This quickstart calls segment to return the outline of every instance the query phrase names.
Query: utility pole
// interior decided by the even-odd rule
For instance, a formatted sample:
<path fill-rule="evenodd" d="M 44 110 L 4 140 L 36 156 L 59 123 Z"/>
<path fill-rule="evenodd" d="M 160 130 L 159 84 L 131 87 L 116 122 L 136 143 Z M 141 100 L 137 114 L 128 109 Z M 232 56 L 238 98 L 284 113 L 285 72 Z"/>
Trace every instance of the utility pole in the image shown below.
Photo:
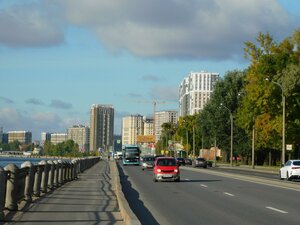
<path fill-rule="evenodd" d="M 231 133 L 230 150 L 230 165 L 232 168 L 233 164 L 233 115 L 231 111 L 228 107 L 224 106 L 221 102 L 220 106 L 221 106 L 228 110 L 230 115 L 231 128 L 231 132 L 229 133 Z"/>
<path fill-rule="evenodd" d="M 282 165 L 285 164 L 285 150 L 286 146 L 285 141 L 285 98 L 283 86 L 279 83 L 271 80 L 268 78 L 266 78 L 266 80 L 271 82 L 275 84 L 281 88 L 282 94 L 282 108 L 283 106 L 282 113 L 282 118 L 283 116 L 282 123 L 282 154 L 281 163 Z"/>

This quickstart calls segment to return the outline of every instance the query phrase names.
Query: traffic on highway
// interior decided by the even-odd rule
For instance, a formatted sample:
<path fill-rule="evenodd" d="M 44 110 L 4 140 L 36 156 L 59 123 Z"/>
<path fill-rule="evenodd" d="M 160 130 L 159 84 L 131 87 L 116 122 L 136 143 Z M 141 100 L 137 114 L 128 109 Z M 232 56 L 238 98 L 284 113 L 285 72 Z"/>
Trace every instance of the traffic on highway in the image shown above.
<path fill-rule="evenodd" d="M 299 182 L 295 181 L 279 180 L 279 173 L 264 172 L 221 167 L 195 167 L 192 165 L 183 165 L 179 166 L 180 182 L 173 182 L 173 179 L 161 182 L 153 182 L 153 177 L 155 177 L 155 169 L 150 168 L 142 170 L 140 166 L 124 166 L 120 160 L 118 164 L 123 191 L 131 208 L 143 224 L 170 224 L 174 225 L 191 224 L 218 224 L 222 225 L 231 224 L 264 224 L 268 225 L 285 224 L 293 225 L 299 224 L 300 219 L 299 210 L 300 186 Z"/>

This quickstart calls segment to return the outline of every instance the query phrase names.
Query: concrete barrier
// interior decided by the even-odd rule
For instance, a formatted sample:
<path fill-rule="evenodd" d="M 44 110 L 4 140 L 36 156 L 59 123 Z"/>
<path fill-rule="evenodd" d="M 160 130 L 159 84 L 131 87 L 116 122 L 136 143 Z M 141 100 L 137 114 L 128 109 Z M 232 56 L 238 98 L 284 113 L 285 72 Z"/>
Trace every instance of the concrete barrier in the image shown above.
<path fill-rule="evenodd" d="M 59 187 L 58 176 L 59 178 L 59 169 L 60 165 L 58 161 L 56 160 L 54 160 L 53 163 L 55 168 L 54 173 L 53 183 L 54 187 L 55 188 Z"/>
<path fill-rule="evenodd" d="M 79 173 L 99 162 L 100 158 L 98 157 L 90 157 L 82 159 L 75 159 L 70 162 L 59 160 L 43 160 L 38 163 L 38 165 L 34 165 L 28 161 L 24 162 L 19 169 L 15 164 L 9 164 L 3 168 L 0 166 L 0 221 L 5 221 L 5 215 L 4 210 L 14 211 L 18 211 L 18 204 L 22 201 L 24 201 L 31 204 L 33 196 L 37 197 L 41 197 L 41 193 L 46 194 L 49 190 L 53 190 L 67 182 L 77 179 Z"/>
<path fill-rule="evenodd" d="M 141 225 L 141 223 L 137 217 L 131 209 L 122 191 L 122 189 L 120 181 L 120 177 L 118 169 L 115 161 L 113 161 L 110 163 L 111 167 L 111 172 L 113 173 L 115 188 L 116 186 L 116 194 L 118 201 L 119 207 L 124 221 L 126 225 Z"/>
<path fill-rule="evenodd" d="M 7 173 L 1 166 L 0 168 L 0 220 L 1 222 L 4 218 L 4 214 L 3 210 L 5 205 L 6 189 Z"/>
<path fill-rule="evenodd" d="M 41 191 L 41 183 L 42 179 L 43 167 L 42 165 L 36 165 L 35 168 L 35 175 L 33 191 L 33 195 L 36 197 L 40 197 Z"/>
<path fill-rule="evenodd" d="M 24 200 L 28 203 L 32 202 L 33 188 L 34 184 L 35 172 L 35 168 L 33 164 L 31 162 L 27 161 L 21 164 L 21 168 L 26 168 L 26 172 L 27 172 L 25 176 L 25 181 L 24 190 L 20 190 L 21 194 L 23 191 L 24 195 Z"/>
<path fill-rule="evenodd" d="M 51 190 L 55 189 L 54 188 L 54 180 L 55 168 L 56 170 L 54 162 L 52 160 L 48 160 L 47 163 L 49 165 L 48 180 L 48 188 Z"/>

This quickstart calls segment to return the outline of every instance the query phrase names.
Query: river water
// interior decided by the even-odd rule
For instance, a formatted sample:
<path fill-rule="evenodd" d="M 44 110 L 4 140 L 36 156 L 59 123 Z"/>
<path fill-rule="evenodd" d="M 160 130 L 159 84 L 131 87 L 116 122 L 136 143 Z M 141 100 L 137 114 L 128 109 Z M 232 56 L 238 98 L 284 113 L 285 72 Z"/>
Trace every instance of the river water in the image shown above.
<path fill-rule="evenodd" d="M 16 165 L 16 166 L 20 167 L 23 162 L 28 161 L 32 162 L 34 164 L 38 164 L 40 161 L 45 160 L 49 160 L 49 158 L 38 158 L 22 157 L 12 157 L 0 156 L 0 165 L 1 167 L 5 167 L 6 165 L 11 164 L 11 163 Z"/>

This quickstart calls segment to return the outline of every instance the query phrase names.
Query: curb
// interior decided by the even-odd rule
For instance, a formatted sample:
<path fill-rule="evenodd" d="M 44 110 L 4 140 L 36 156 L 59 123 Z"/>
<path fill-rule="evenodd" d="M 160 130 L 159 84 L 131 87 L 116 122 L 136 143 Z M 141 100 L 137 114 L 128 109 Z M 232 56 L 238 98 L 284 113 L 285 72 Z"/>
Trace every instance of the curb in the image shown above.
<path fill-rule="evenodd" d="M 113 174 L 113 181 L 115 185 L 116 189 L 116 194 L 120 210 L 125 224 L 128 225 L 141 225 L 141 223 L 137 217 L 131 209 L 122 191 L 122 187 L 121 186 L 119 172 L 117 168 L 115 160 L 108 163 L 110 164 L 111 170 Z"/>

